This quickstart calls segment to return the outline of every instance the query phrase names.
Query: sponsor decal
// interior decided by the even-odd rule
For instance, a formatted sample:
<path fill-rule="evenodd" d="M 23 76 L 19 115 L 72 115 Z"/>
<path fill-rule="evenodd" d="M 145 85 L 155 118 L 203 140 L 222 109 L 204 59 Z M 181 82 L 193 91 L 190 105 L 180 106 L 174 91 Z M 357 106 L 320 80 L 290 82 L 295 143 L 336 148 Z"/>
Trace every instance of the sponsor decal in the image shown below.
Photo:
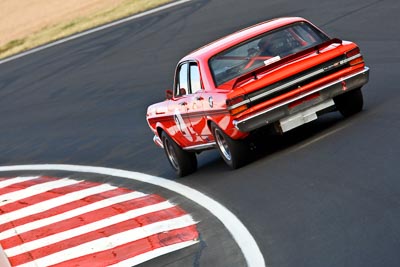
<path fill-rule="evenodd" d="M 210 108 L 213 108 L 213 99 L 211 95 L 208 99 L 208 101 Z"/>
<path fill-rule="evenodd" d="M 336 62 L 338 63 L 334 63 L 333 65 L 328 66 L 323 69 L 324 71 L 328 71 L 341 65 L 341 63 L 340 62 Z"/>
<path fill-rule="evenodd" d="M 191 142 L 193 141 L 193 138 L 189 131 L 179 109 L 177 107 L 174 112 L 174 120 L 179 130 L 183 135 L 183 136 Z"/>
<path fill-rule="evenodd" d="M 278 55 L 279 56 L 276 56 L 267 60 L 264 61 L 265 66 L 266 65 L 269 65 L 278 61 L 282 58 Z"/>

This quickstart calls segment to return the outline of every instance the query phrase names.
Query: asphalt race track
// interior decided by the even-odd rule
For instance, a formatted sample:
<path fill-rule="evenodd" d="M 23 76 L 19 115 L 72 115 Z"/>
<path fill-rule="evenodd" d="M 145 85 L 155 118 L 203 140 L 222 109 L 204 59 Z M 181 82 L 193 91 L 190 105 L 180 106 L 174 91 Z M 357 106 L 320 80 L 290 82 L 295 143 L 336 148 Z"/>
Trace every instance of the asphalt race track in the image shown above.
<path fill-rule="evenodd" d="M 226 206 L 245 224 L 256 240 L 268 266 L 400 266 L 400 108 L 399 76 L 400 62 L 400 2 L 396 0 L 348 0 L 326 1 L 315 0 L 239 1 L 229 0 L 221 1 L 195 0 L 185 4 L 83 37 L 0 65 L 0 166 L 10 165 L 52 163 L 101 166 L 141 172 L 174 180 L 203 192 Z M 153 144 L 152 135 L 145 120 L 145 112 L 148 105 L 163 100 L 166 88 L 171 88 L 175 65 L 179 59 L 192 50 L 219 37 L 261 21 L 280 16 L 301 16 L 310 20 L 332 36 L 357 42 L 371 71 L 370 81 L 364 89 L 365 110 L 350 119 L 343 119 L 339 113 L 332 113 L 282 136 L 269 139 L 259 138 L 254 160 L 248 165 L 236 171 L 229 170 L 215 150 L 203 153 L 199 157 L 199 171 L 182 179 L 176 179 L 162 151 Z M 224 251 L 222 243 L 220 247 L 208 247 L 215 252 L 206 252 L 192 265 L 213 266 L 243 266 L 244 260 L 223 258 L 235 254 Z M 147 265 L 163 266 L 165 257 Z M 215 256 L 220 254 L 222 258 L 216 260 Z"/>

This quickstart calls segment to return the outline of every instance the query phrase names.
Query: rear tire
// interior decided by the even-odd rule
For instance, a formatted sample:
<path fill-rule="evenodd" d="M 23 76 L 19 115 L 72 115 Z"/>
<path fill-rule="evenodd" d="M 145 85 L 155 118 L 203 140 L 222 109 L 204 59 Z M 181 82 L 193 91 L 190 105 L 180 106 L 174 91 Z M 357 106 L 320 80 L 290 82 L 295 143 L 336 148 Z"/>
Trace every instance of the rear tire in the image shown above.
<path fill-rule="evenodd" d="M 217 126 L 212 123 L 211 128 L 218 150 L 221 156 L 227 165 L 233 169 L 239 168 L 246 164 L 247 160 L 248 148 L 244 140 L 235 140 L 231 138 L 226 134 Z"/>
<path fill-rule="evenodd" d="M 191 174 L 197 170 L 197 159 L 195 153 L 186 151 L 184 150 L 164 132 L 163 132 L 161 136 L 165 152 L 168 160 L 170 164 L 175 171 L 178 177 L 182 177 Z"/>
<path fill-rule="evenodd" d="M 338 96 L 334 98 L 334 101 L 336 106 L 339 111 L 344 117 L 348 117 L 357 113 L 361 111 L 363 107 L 363 97 L 362 93 L 361 88 L 358 88 L 345 93 Z"/>

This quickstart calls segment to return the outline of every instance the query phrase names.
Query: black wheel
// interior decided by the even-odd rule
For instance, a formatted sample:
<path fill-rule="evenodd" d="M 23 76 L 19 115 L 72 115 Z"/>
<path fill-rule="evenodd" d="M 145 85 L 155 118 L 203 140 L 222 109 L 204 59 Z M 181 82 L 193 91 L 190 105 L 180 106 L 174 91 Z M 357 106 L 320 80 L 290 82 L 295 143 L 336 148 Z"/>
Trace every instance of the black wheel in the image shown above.
<path fill-rule="evenodd" d="M 212 124 L 211 127 L 214 138 L 218 149 L 221 156 L 224 160 L 228 166 L 229 166 L 233 169 L 241 168 L 247 161 L 247 157 L 248 147 L 244 140 L 235 140 L 231 138 L 227 135 L 218 127 L 214 124 Z"/>
<path fill-rule="evenodd" d="M 361 111 L 363 107 L 363 97 L 362 93 L 361 88 L 358 88 L 345 93 L 338 96 L 334 98 L 334 101 L 336 106 L 339 111 L 344 117 L 348 117 Z"/>
<path fill-rule="evenodd" d="M 161 136 L 165 152 L 168 159 L 172 167 L 175 171 L 178 176 L 181 177 L 188 175 L 196 171 L 197 167 L 197 159 L 195 153 L 186 151 L 180 148 L 178 144 L 176 144 L 164 131 Z"/>

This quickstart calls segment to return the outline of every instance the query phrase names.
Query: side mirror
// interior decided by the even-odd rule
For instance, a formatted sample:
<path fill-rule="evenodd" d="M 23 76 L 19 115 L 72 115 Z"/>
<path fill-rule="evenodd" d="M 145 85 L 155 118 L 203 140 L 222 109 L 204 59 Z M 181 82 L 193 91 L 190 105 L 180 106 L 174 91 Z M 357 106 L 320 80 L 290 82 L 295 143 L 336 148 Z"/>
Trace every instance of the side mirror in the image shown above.
<path fill-rule="evenodd" d="M 166 99 L 168 100 L 172 99 L 173 95 L 173 94 L 172 90 L 167 89 L 166 92 Z"/>

